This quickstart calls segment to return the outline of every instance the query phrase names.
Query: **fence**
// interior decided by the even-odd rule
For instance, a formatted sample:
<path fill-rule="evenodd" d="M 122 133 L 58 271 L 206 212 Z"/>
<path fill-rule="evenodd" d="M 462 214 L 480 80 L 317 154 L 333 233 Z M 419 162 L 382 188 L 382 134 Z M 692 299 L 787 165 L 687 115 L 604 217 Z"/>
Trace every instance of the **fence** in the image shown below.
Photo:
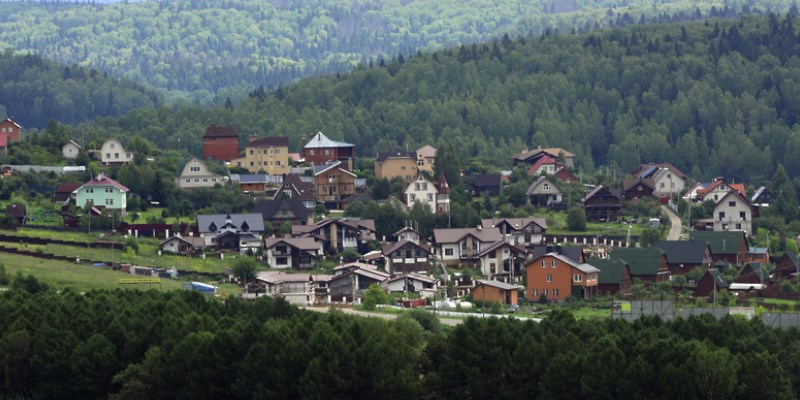
<path fill-rule="evenodd" d="M 668 321 L 673 321 L 678 318 L 687 318 L 704 314 L 709 314 L 719 319 L 727 315 L 742 315 L 748 318 L 755 318 L 755 310 L 750 307 L 675 307 L 671 301 L 632 301 L 628 303 L 617 303 L 612 312 L 612 318 L 620 318 L 630 322 L 634 321 L 643 316 L 656 316 Z M 784 329 L 792 327 L 800 327 L 800 314 L 786 313 L 762 313 L 759 317 L 765 325 Z"/>

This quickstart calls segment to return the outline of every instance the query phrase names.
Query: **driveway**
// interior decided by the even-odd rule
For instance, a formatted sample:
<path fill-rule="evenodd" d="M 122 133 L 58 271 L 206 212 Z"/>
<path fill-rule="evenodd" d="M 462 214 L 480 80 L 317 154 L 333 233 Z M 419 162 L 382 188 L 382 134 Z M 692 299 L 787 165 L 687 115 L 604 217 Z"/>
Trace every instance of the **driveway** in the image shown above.
<path fill-rule="evenodd" d="M 669 218 L 671 223 L 671 227 L 669 232 L 667 236 L 667 240 L 676 241 L 680 239 L 681 230 L 682 226 L 680 217 L 670 208 L 666 206 L 662 205 L 661 208 L 665 214 L 666 213 Z"/>

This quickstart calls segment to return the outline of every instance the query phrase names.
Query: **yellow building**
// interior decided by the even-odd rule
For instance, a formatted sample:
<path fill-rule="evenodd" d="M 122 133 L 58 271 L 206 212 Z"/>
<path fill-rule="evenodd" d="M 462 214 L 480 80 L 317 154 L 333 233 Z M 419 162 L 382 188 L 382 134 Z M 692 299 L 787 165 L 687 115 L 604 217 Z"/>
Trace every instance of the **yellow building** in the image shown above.
<path fill-rule="evenodd" d="M 426 145 L 416 150 L 417 167 L 419 171 L 428 171 L 432 176 L 434 169 L 435 160 L 437 149 L 429 145 Z"/>
<path fill-rule="evenodd" d="M 406 183 L 411 181 L 417 176 L 417 161 L 415 152 L 391 151 L 393 152 L 379 153 L 375 162 L 375 177 L 378 179 L 384 178 L 391 180 L 396 177 L 401 177 Z"/>
<path fill-rule="evenodd" d="M 267 175 L 281 175 L 289 173 L 289 154 L 288 147 L 289 141 L 288 137 L 281 136 L 259 138 L 250 137 L 249 143 L 245 148 L 244 157 L 239 158 L 231 161 L 232 165 L 245 169 L 251 173 L 257 173 L 263 170 Z"/>

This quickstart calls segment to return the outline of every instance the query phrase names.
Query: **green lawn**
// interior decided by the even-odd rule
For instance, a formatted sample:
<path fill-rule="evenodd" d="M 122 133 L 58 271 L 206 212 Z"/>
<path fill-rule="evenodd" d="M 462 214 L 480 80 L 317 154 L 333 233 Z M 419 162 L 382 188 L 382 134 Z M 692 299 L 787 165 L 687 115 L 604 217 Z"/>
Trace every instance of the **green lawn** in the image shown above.
<path fill-rule="evenodd" d="M 767 298 L 762 298 L 761 301 L 766 304 L 787 305 L 796 305 L 800 304 L 800 302 L 792 300 L 785 299 Z"/>
<path fill-rule="evenodd" d="M 611 222 L 606 223 L 594 222 L 587 222 L 586 227 L 586 231 L 582 232 L 569 231 L 567 228 L 566 217 L 566 213 L 562 212 L 555 212 L 549 211 L 537 216 L 543 217 L 547 220 L 548 224 L 547 234 L 551 234 L 600 235 L 626 236 L 628 232 L 628 225 L 623 223 Z M 631 226 L 631 236 L 640 236 L 647 227 L 643 224 L 635 224 Z"/>

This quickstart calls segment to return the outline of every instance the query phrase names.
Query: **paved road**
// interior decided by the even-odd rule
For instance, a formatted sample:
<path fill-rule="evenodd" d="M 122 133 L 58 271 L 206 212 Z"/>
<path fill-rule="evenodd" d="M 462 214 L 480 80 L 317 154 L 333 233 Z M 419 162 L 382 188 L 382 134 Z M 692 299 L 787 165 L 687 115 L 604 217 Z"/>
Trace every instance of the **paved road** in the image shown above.
<path fill-rule="evenodd" d="M 396 319 L 399 315 L 394 314 L 371 312 L 357 310 L 349 308 L 337 308 L 337 310 L 341 311 L 347 314 L 356 315 L 364 317 L 375 317 L 390 320 Z M 455 326 L 462 323 L 464 321 L 460 319 L 453 319 L 439 318 L 440 322 L 443 324 L 451 326 Z M 330 310 L 330 308 L 318 307 L 307 307 L 304 309 L 312 311 L 326 313 Z"/>
<path fill-rule="evenodd" d="M 661 208 L 667 215 L 671 222 L 671 227 L 669 232 L 667 236 L 667 240 L 679 240 L 681 232 L 681 220 L 679 216 L 670 208 L 666 206 L 662 205 Z"/>

